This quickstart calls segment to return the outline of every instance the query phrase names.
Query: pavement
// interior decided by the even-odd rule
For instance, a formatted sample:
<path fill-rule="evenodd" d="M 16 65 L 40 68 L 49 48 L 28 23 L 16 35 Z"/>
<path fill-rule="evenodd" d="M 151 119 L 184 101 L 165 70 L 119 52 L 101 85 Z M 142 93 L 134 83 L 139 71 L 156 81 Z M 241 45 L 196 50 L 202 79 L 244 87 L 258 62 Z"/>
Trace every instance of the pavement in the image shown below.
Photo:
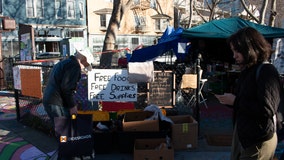
<path fill-rule="evenodd" d="M 0 159 L 6 160 L 7 159 L 15 160 L 44 160 L 49 159 L 53 155 L 57 148 L 57 143 L 54 137 L 47 134 L 37 129 L 27 126 L 13 118 L 9 118 L 5 119 L 0 119 Z M 218 134 L 223 135 L 232 133 L 231 121 L 228 115 L 226 115 L 219 113 L 218 109 L 213 108 L 209 102 L 208 104 L 208 108 L 204 108 L 200 111 L 203 112 L 212 111 L 213 113 L 209 115 L 209 113 L 205 113 L 201 115 L 200 124 L 200 130 L 198 138 L 198 147 L 195 149 L 182 150 L 178 150 L 174 151 L 174 159 L 177 160 L 230 160 L 230 152 L 231 146 L 219 146 L 209 145 L 207 139 L 206 141 L 205 135 L 212 134 Z M 95 154 L 95 160 L 133 160 L 133 153 L 122 153 L 117 149 L 112 149 L 109 153 L 103 154 Z M 276 155 L 279 156 L 280 152 L 284 149 L 284 145 L 280 143 Z M 212 118 L 204 118 L 205 114 L 206 115 Z M 0 100 L 4 98 L 3 96 L 0 96 Z M 84 157 L 84 159 L 91 159 L 88 157 Z M 0 114 L 6 114 L 1 112 L 0 112 Z"/>
<path fill-rule="evenodd" d="M 10 139 L 20 138 L 27 142 L 27 144 L 31 145 L 29 153 L 30 154 L 34 152 L 38 152 L 31 156 L 24 157 L 23 159 L 31 160 L 32 159 L 47 159 L 53 154 L 57 147 L 57 143 L 54 137 L 49 136 L 45 133 L 36 129 L 24 125 L 16 120 L 2 120 L 0 124 L 0 131 L 1 143 L 6 143 Z M 198 141 L 198 145 L 197 149 L 190 150 L 176 151 L 174 153 L 175 160 L 185 160 L 189 159 L 194 160 L 228 160 L 230 156 L 230 146 L 209 146 L 204 138 L 200 138 Z M 130 153 L 121 153 L 117 150 L 114 150 L 109 153 L 105 154 L 96 154 L 94 159 L 101 160 L 132 160 L 134 156 Z M 1 153 L 0 153 L 0 158 L 5 156 Z M 10 157 L 11 160 L 15 158 Z M 89 159 L 88 156 L 84 158 Z"/>

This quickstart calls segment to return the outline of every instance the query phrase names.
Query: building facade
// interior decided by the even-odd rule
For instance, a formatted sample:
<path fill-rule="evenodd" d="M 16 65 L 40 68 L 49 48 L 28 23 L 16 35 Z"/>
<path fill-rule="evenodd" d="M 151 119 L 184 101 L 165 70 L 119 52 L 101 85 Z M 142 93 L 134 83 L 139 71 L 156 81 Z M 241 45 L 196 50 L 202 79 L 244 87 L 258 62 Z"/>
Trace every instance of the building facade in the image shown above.
<path fill-rule="evenodd" d="M 116 40 L 117 49 L 130 48 L 128 49 L 132 50 L 141 45 L 148 46 L 153 45 L 155 40 L 162 35 L 168 25 L 173 26 L 174 16 L 173 4 L 173 0 L 164 1 L 160 0 L 133 0 L 130 9 L 125 11 L 121 22 Z M 87 22 L 88 26 L 88 35 L 89 39 L 88 46 L 95 52 L 101 52 L 110 17 L 111 17 L 113 6 L 113 0 L 87 0 L 88 11 L 87 12 L 88 18 Z M 123 0 L 122 2 L 124 5 L 127 0 Z"/>
<path fill-rule="evenodd" d="M 60 52 L 64 51 L 64 54 L 68 54 L 73 52 L 72 47 L 74 43 L 78 43 L 87 44 L 86 6 L 86 0 L 2 0 L 1 3 L 0 14 L 2 18 L 8 17 L 14 19 L 16 22 L 16 29 L 10 32 L 2 32 L 2 56 L 7 57 L 11 56 L 15 56 L 19 54 L 19 45 L 18 38 L 19 24 L 29 25 L 33 27 L 34 31 L 35 47 L 34 49 L 36 54 L 44 52 Z"/>

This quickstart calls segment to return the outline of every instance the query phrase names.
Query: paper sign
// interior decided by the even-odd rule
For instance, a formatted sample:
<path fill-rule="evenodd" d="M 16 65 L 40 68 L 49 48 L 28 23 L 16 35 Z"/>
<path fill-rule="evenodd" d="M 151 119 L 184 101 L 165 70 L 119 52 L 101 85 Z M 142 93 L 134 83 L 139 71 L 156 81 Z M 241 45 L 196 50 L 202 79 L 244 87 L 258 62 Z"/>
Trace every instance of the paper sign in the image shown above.
<path fill-rule="evenodd" d="M 90 72 L 88 72 L 88 100 L 93 101 L 115 101 L 120 102 L 137 101 L 137 83 L 129 83 L 128 78 L 128 71 L 125 69 L 94 69 Z"/>
<path fill-rule="evenodd" d="M 16 67 L 13 67 L 13 75 L 14 85 L 14 89 L 21 90 L 21 81 L 20 72 L 20 68 L 18 66 L 14 66 Z"/>
<path fill-rule="evenodd" d="M 185 54 L 186 52 L 186 43 L 178 43 L 178 53 Z"/>

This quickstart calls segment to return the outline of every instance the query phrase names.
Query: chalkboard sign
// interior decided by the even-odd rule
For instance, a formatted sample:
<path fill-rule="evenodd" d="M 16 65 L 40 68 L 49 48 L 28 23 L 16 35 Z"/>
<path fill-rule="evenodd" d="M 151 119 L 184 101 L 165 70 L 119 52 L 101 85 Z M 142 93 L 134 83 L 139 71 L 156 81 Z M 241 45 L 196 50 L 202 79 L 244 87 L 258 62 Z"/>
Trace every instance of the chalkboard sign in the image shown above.
<path fill-rule="evenodd" d="M 154 82 L 148 83 L 148 104 L 153 104 L 162 107 L 171 107 L 174 105 L 175 105 L 174 97 L 175 93 L 174 91 L 175 87 L 175 76 L 172 71 L 154 71 Z"/>

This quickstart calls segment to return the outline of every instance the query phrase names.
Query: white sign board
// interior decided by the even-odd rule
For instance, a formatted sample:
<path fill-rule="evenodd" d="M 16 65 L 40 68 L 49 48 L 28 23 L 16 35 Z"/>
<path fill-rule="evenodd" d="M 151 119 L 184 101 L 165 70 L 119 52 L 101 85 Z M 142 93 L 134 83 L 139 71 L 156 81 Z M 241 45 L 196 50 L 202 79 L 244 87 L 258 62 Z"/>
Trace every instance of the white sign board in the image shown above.
<path fill-rule="evenodd" d="M 122 102 L 137 101 L 137 83 L 129 83 L 128 78 L 128 71 L 125 69 L 93 69 L 92 71 L 88 72 L 88 100 L 93 101 L 111 101 Z"/>

